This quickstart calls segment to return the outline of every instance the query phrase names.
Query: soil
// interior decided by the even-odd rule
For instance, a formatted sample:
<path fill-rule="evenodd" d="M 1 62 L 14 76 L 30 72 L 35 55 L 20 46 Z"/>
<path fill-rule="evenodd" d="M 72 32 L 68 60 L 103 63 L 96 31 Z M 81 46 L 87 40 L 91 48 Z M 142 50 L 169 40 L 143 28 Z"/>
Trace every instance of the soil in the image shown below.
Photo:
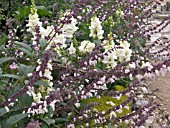
<path fill-rule="evenodd" d="M 166 111 L 170 113 L 170 72 L 167 73 L 163 76 L 156 77 L 156 78 L 152 80 L 147 82 L 148 88 L 155 93 L 157 97 L 157 101 L 158 103 L 163 105 L 162 107 L 166 109 Z"/>
<path fill-rule="evenodd" d="M 146 84 L 149 90 L 155 94 L 157 98 L 156 97 L 156 102 L 160 104 L 162 104 L 161 109 L 164 109 L 165 107 L 165 111 L 170 115 L 170 72 L 168 72 L 163 76 L 161 75 L 156 77 L 156 78 L 147 81 Z M 161 33 L 157 33 L 159 34 L 160 37 L 160 35 L 168 38 L 169 41 L 170 39 L 170 23 Z M 161 126 L 154 121 L 153 128 L 162 128 L 162 126 Z M 159 37 L 157 35 L 153 35 L 153 40 L 154 40 Z M 152 62 L 157 63 L 157 61 L 160 61 L 158 57 L 158 60 L 151 60 Z M 170 16 L 170 11 L 164 13 L 169 16 Z M 159 22 L 158 18 L 153 21 Z M 168 125 L 167 128 L 170 128 Z M 170 49 L 169 52 L 170 54 Z"/>
<path fill-rule="evenodd" d="M 169 72 L 163 76 L 161 76 L 161 75 L 157 77 L 150 81 L 150 79 L 147 83 L 148 88 L 152 91 L 154 91 L 154 92 L 157 96 L 158 97 L 157 102 L 163 104 L 162 108 L 166 108 L 167 112 L 169 112 L 170 115 L 170 72 Z M 164 37 L 167 37 L 168 41 L 170 41 L 170 23 L 164 30 L 159 33 L 158 34 Z M 170 11 L 164 11 L 166 12 L 162 12 L 162 14 L 161 14 L 158 14 L 158 17 L 162 15 L 163 14 L 166 14 L 166 15 L 170 16 Z M 159 21 L 160 23 L 159 19 L 154 19 L 152 24 L 157 24 Z M 159 61 L 160 58 L 157 59 L 159 60 L 151 60 L 154 64 L 161 61 L 160 59 Z M 153 40 L 154 40 L 158 38 L 158 35 L 153 35 Z M 165 2 L 165 3 L 169 1 L 169 0 Z M 170 55 L 170 51 L 169 49 L 169 53 Z"/>

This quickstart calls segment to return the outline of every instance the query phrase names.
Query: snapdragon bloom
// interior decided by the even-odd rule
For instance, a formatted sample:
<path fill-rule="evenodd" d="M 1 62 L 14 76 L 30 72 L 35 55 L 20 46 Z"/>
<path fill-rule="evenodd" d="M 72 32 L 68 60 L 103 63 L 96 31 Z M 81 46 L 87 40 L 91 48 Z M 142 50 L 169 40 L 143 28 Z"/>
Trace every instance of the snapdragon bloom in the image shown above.
<path fill-rule="evenodd" d="M 102 30 L 101 22 L 100 22 L 99 18 L 95 17 L 94 16 L 91 20 L 91 26 L 89 27 L 90 31 L 90 35 L 88 36 L 95 38 L 97 37 L 99 39 L 103 39 L 103 36 L 104 30 Z"/>

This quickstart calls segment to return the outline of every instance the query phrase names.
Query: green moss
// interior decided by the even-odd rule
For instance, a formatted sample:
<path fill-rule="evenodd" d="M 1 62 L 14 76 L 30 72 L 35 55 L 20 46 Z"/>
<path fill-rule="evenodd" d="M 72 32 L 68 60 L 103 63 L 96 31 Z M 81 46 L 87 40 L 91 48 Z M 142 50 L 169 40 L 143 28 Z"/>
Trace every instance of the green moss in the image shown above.
<path fill-rule="evenodd" d="M 117 99 L 110 96 L 102 96 L 100 99 L 96 97 L 94 97 L 84 100 L 83 103 L 89 104 L 95 102 L 101 103 L 99 104 L 102 106 L 95 106 L 94 108 L 98 110 L 98 112 L 106 111 L 112 108 L 114 107 L 109 104 L 105 104 L 108 102 L 113 102 L 115 105 L 116 106 L 120 104 L 126 100 L 127 98 L 127 96 L 123 96 L 119 99 L 121 100 L 117 100 Z M 123 108 L 123 112 L 121 114 L 117 113 L 115 113 L 119 116 L 122 116 L 129 113 L 130 111 L 131 113 L 131 109 L 128 110 Z M 131 108 L 131 106 L 132 105 L 128 104 L 129 108 Z"/>
<path fill-rule="evenodd" d="M 120 85 L 116 85 L 115 88 L 116 91 L 122 91 L 126 89 L 124 87 Z"/>
<path fill-rule="evenodd" d="M 123 94 L 119 100 L 113 97 L 109 96 L 101 96 L 101 98 L 100 99 L 96 97 L 93 97 L 82 101 L 82 103 L 89 104 L 95 102 L 101 103 L 100 104 L 100 106 L 95 106 L 92 108 L 91 109 L 91 110 L 96 109 L 98 109 L 96 110 L 100 113 L 104 111 L 106 112 L 108 110 L 119 105 L 127 99 L 128 97 L 124 95 Z M 115 112 L 117 116 L 117 117 L 121 117 L 131 112 L 131 103 L 127 104 L 127 105 L 129 108 L 130 109 L 122 108 L 122 113 Z M 126 89 L 122 86 L 118 85 L 116 87 L 115 85 L 115 90 L 118 91 L 122 91 Z M 127 126 L 123 121 L 120 125 L 124 127 L 126 127 Z M 114 106 L 113 106 L 107 103 L 108 102 L 112 102 L 116 105 Z M 94 120 L 92 120 L 90 124 L 91 126 L 92 127 L 94 123 Z M 110 119 L 110 115 L 108 115 L 110 114 L 106 115 L 106 118 Z M 105 125 L 104 127 L 106 127 Z"/>

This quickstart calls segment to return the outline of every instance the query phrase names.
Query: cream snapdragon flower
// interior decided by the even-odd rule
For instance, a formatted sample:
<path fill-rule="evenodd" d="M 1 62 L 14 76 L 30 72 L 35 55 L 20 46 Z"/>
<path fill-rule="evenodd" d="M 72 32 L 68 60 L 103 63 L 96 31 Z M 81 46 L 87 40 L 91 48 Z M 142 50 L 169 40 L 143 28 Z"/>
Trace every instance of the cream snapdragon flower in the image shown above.
<path fill-rule="evenodd" d="M 58 34 L 60 35 L 56 34 L 55 38 L 54 36 L 53 38 L 48 45 L 46 49 L 46 50 L 51 48 L 51 47 L 55 45 L 56 48 L 55 49 L 56 51 L 60 49 L 61 48 L 66 48 L 67 46 L 65 42 L 66 40 L 65 36 L 62 34 Z"/>
<path fill-rule="evenodd" d="M 76 19 L 72 17 L 70 20 L 71 20 L 71 23 L 67 24 L 64 24 L 61 30 L 62 30 L 62 31 L 65 36 L 65 37 L 72 38 L 74 33 L 75 33 L 76 30 L 77 32 L 78 27 L 76 26 L 77 22 L 77 20 Z"/>
<path fill-rule="evenodd" d="M 90 31 L 90 35 L 88 36 L 95 38 L 97 37 L 99 39 L 103 39 L 103 35 L 104 31 L 102 29 L 101 23 L 99 19 L 100 18 L 94 17 L 91 19 L 91 26 L 89 27 Z"/>
<path fill-rule="evenodd" d="M 95 47 L 95 44 L 90 42 L 90 43 L 87 44 L 86 49 L 86 50 L 88 53 L 92 52 Z"/>
<path fill-rule="evenodd" d="M 88 53 L 92 52 L 95 47 L 95 43 L 91 43 L 90 41 L 85 41 L 87 40 L 81 42 L 81 46 L 79 46 L 79 50 L 83 53 L 90 52 Z"/>
<path fill-rule="evenodd" d="M 116 13 L 116 15 L 123 16 L 124 14 L 124 12 L 120 10 L 117 10 Z"/>
<path fill-rule="evenodd" d="M 129 43 L 126 41 L 120 41 L 120 47 L 123 47 L 124 49 L 128 48 L 127 49 L 130 47 L 130 43 Z"/>
<path fill-rule="evenodd" d="M 130 49 L 116 49 L 116 54 L 118 57 L 120 62 L 127 61 L 129 61 L 132 54 L 132 50 Z"/>
<path fill-rule="evenodd" d="M 29 93 L 31 93 L 32 96 L 35 103 L 41 103 L 42 101 L 41 102 L 42 94 L 40 92 L 36 94 L 35 95 L 34 91 L 30 90 Z"/>
<path fill-rule="evenodd" d="M 112 39 L 110 42 L 109 40 L 105 40 L 103 41 L 105 53 L 114 48 L 115 46 L 115 44 Z"/>
<path fill-rule="evenodd" d="M 52 24 L 51 26 L 47 26 L 46 30 L 45 33 L 46 31 L 46 36 L 48 36 L 48 35 L 52 37 L 55 35 L 54 26 Z"/>
<path fill-rule="evenodd" d="M 130 49 L 125 49 L 125 61 L 129 61 L 132 55 L 132 50 Z"/>
<path fill-rule="evenodd" d="M 69 46 L 68 50 L 70 54 L 75 54 L 76 52 L 76 50 L 74 46 L 73 47 L 73 43 L 71 43 L 70 48 Z"/>
<path fill-rule="evenodd" d="M 131 56 L 132 56 L 132 50 L 130 48 L 130 43 L 129 43 L 126 41 L 120 41 L 120 46 L 121 48 L 116 49 L 116 54 L 118 57 L 120 62 L 127 61 L 129 61 Z"/>
<path fill-rule="evenodd" d="M 27 25 L 25 26 L 30 27 L 26 30 L 32 33 L 35 33 L 35 26 L 39 25 L 37 26 L 42 27 L 42 21 L 41 23 L 37 13 L 37 9 L 34 7 L 31 8 L 31 13 L 29 15 L 29 21 Z"/>
<path fill-rule="evenodd" d="M 54 79 L 53 78 L 51 75 L 51 71 L 49 69 L 45 69 L 45 71 L 44 76 L 48 78 L 50 80 Z"/>
<path fill-rule="evenodd" d="M 146 62 L 142 61 L 142 65 L 141 68 L 148 67 L 148 68 L 151 72 L 151 69 L 153 69 L 153 67 L 151 63 L 150 62 Z"/>
<path fill-rule="evenodd" d="M 29 27 L 27 31 L 31 32 L 35 32 L 34 31 L 36 25 L 41 25 L 43 24 L 39 21 L 38 14 L 36 13 L 32 14 L 29 14 L 29 21 L 27 25 L 25 26 Z"/>
<path fill-rule="evenodd" d="M 41 101 L 42 96 L 40 92 L 39 93 L 38 92 L 34 98 L 33 96 L 33 99 L 36 103 L 40 103 Z"/>
<path fill-rule="evenodd" d="M 114 51 L 110 52 L 108 52 L 107 55 L 104 55 L 104 59 L 102 61 L 105 65 L 106 63 L 109 69 L 109 67 L 114 68 L 117 64 L 117 59 L 116 61 L 117 57 L 116 52 Z"/>
<path fill-rule="evenodd" d="M 118 116 L 117 115 L 113 110 L 110 114 L 110 118 L 111 120 L 114 116 L 114 118 Z"/>
<path fill-rule="evenodd" d="M 129 64 L 128 67 L 130 68 L 134 68 L 135 69 L 136 68 L 136 64 L 133 62 Z"/>

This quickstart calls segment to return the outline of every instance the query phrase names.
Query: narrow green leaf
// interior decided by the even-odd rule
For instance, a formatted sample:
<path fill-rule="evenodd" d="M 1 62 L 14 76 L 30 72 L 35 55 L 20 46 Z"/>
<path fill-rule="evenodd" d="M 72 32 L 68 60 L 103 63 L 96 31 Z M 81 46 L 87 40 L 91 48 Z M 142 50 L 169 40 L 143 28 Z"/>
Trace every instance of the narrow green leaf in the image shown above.
<path fill-rule="evenodd" d="M 0 68 L 0 76 L 2 74 L 2 70 Z"/>
<path fill-rule="evenodd" d="M 45 115 L 45 119 L 47 117 L 51 117 L 49 116 L 53 115 L 54 111 L 53 113 L 53 109 L 50 105 L 50 107 L 48 107 L 48 111 Z"/>
<path fill-rule="evenodd" d="M 28 116 L 28 113 L 23 113 L 25 114 L 21 113 L 23 114 L 19 114 L 9 117 L 9 120 L 8 118 L 6 122 L 8 123 L 6 124 L 12 125 L 16 124 L 18 122 Z"/>
<path fill-rule="evenodd" d="M 46 87 L 50 87 L 47 83 L 41 80 L 39 80 L 35 82 L 35 85 L 39 85 L 38 86 L 42 85 Z"/>
<path fill-rule="evenodd" d="M 37 12 L 40 16 L 49 16 L 53 13 L 49 11 L 48 11 L 45 6 L 36 6 Z"/>
<path fill-rule="evenodd" d="M 40 45 L 43 47 L 47 45 L 47 40 L 46 40 L 43 38 L 41 38 L 40 41 Z"/>
<path fill-rule="evenodd" d="M 36 10 L 37 9 L 43 10 L 46 9 L 45 6 L 36 6 Z"/>
<path fill-rule="evenodd" d="M 63 62 L 59 59 L 58 58 L 54 58 L 54 62 L 55 61 L 60 64 Z"/>
<path fill-rule="evenodd" d="M 20 13 L 19 11 L 15 11 L 15 12 L 18 16 Z"/>
<path fill-rule="evenodd" d="M 18 18 L 25 18 L 29 15 L 30 11 L 30 7 L 26 6 L 22 7 L 23 8 L 19 7 L 18 10 L 20 12 L 18 16 L 20 17 Z"/>
<path fill-rule="evenodd" d="M 94 43 L 98 45 L 102 44 L 101 43 L 101 41 L 99 40 L 93 40 Z"/>
<path fill-rule="evenodd" d="M 23 47 L 29 50 L 30 51 L 32 51 L 32 48 L 27 44 L 20 42 L 16 42 L 18 41 L 14 42 L 14 43 Z"/>
<path fill-rule="evenodd" d="M 23 96 L 18 98 L 18 99 L 20 103 L 19 105 L 21 108 L 26 107 L 32 106 L 31 105 L 33 101 L 33 97 L 28 95 L 29 94 L 24 93 L 26 94 L 21 95 Z"/>
<path fill-rule="evenodd" d="M 43 123 L 41 127 L 42 128 L 49 128 L 47 124 Z"/>
<path fill-rule="evenodd" d="M 7 61 L 14 59 L 13 57 L 3 57 L 5 58 L 0 58 L 0 64 L 1 64 Z"/>
<path fill-rule="evenodd" d="M 5 77 L 17 79 L 21 79 L 21 76 L 13 74 L 4 74 L 0 75 L 0 77 Z"/>
<path fill-rule="evenodd" d="M 68 121 L 68 119 L 66 118 L 57 118 L 56 117 L 55 122 L 59 123 Z"/>
<path fill-rule="evenodd" d="M 109 128 L 115 128 L 110 124 L 106 127 Z"/>
<path fill-rule="evenodd" d="M 19 64 L 19 69 L 18 70 L 19 74 L 23 75 L 27 75 L 28 73 L 32 73 L 34 68 L 32 66 L 28 66 L 23 64 Z"/>
<path fill-rule="evenodd" d="M 55 123 L 55 120 L 54 119 L 46 118 L 41 118 L 41 120 L 45 122 L 49 127 L 50 125 Z"/>
<path fill-rule="evenodd" d="M 0 108 L 0 117 L 7 113 L 6 109 L 4 108 Z"/>
<path fill-rule="evenodd" d="M 17 48 L 22 51 L 31 57 L 32 57 L 32 53 L 28 50 L 24 48 Z"/>

